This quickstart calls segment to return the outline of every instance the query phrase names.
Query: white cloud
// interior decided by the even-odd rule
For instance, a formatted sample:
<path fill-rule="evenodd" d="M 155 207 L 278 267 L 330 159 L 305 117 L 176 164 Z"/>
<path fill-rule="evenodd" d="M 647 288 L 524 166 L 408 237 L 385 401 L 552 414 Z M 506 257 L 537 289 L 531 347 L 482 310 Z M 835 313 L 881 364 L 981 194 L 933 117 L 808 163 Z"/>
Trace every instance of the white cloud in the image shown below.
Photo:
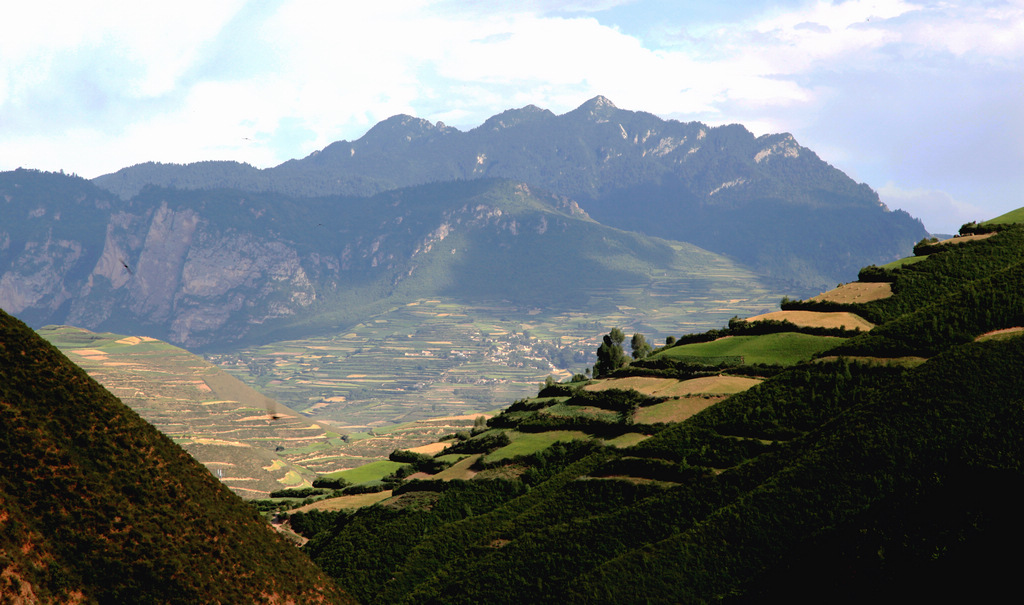
<path fill-rule="evenodd" d="M 968 57 L 988 61 L 1012 59 L 1019 59 L 1024 53 L 1024 2 L 1016 0 L 1008 2 L 998 2 L 982 5 L 941 3 L 922 13 L 919 20 L 908 24 L 904 35 L 908 43 L 914 44 L 923 51 L 946 51 L 958 57 Z"/>
<path fill-rule="evenodd" d="M 952 234 L 958 232 L 960 226 L 969 221 L 986 220 L 995 216 L 991 212 L 977 206 L 954 199 L 950 194 L 942 191 L 926 189 L 904 189 L 890 182 L 877 190 L 880 198 L 890 209 L 902 209 L 914 216 L 920 218 L 929 232 Z"/>

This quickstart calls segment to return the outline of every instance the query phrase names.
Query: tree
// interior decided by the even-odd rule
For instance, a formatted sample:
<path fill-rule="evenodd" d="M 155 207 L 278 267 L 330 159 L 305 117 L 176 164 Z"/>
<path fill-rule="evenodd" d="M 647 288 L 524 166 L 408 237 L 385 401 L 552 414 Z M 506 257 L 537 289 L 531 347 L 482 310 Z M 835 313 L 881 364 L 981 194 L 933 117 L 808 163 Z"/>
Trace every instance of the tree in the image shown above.
<path fill-rule="evenodd" d="M 636 332 L 632 337 L 631 341 L 632 357 L 637 360 L 642 359 L 649 355 L 653 350 L 651 346 L 643 335 Z"/>
<path fill-rule="evenodd" d="M 619 368 L 627 365 L 628 360 L 622 348 L 621 344 L 626 337 L 620 328 L 613 328 L 611 332 L 603 337 L 603 341 L 597 351 L 597 356 L 598 360 L 594 367 L 593 374 L 594 378 L 599 378 L 607 375 Z"/>

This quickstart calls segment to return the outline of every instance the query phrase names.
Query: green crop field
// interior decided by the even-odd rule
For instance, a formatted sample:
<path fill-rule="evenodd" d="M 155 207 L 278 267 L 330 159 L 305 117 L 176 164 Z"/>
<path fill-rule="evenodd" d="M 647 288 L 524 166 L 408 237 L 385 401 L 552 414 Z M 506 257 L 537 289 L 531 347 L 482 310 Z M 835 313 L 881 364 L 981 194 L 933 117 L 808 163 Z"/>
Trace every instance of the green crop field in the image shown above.
<path fill-rule="evenodd" d="M 402 463 L 394 462 L 387 460 L 379 460 L 351 469 L 327 474 L 326 477 L 334 479 L 341 478 L 355 485 L 379 481 L 385 477 L 393 473 L 399 468 L 406 465 Z"/>
<path fill-rule="evenodd" d="M 513 430 L 507 432 L 512 441 L 509 445 L 500 448 L 484 457 L 484 462 L 491 462 L 521 455 L 527 455 L 544 449 L 558 441 L 567 441 L 593 439 L 593 437 L 580 431 L 555 430 L 541 433 L 521 433 Z"/>
<path fill-rule="evenodd" d="M 571 405 L 564 403 L 558 403 L 544 409 L 543 413 L 547 415 L 563 417 L 585 417 L 603 420 L 609 422 L 613 422 L 619 416 L 618 412 L 612 411 L 590 406 Z"/>
<path fill-rule="evenodd" d="M 905 257 L 881 266 L 881 268 L 889 270 L 899 268 L 903 266 L 913 264 L 924 260 L 928 257 L 924 255 L 922 256 L 915 256 Z"/>
<path fill-rule="evenodd" d="M 816 336 L 793 332 L 754 336 L 732 336 L 705 343 L 694 343 L 670 348 L 656 354 L 650 358 L 667 357 L 719 357 L 736 356 L 743 357 L 743 364 L 772 363 L 789 365 L 808 360 L 816 353 L 826 351 L 844 342 L 846 339 L 835 337 Z"/>

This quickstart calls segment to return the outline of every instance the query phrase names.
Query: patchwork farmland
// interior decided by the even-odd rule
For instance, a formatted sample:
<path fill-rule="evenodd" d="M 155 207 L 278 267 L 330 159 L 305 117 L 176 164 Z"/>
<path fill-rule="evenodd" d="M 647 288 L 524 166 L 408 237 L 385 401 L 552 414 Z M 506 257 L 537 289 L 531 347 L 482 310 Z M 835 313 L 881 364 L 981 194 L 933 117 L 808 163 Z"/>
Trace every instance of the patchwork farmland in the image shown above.
<path fill-rule="evenodd" d="M 609 288 L 606 295 L 592 295 L 580 312 L 554 313 L 499 304 L 471 306 L 441 299 L 424 299 L 400 306 L 339 332 L 251 348 L 225 354 L 207 355 L 208 360 L 268 396 L 308 416 L 333 421 L 347 431 L 359 432 L 395 424 L 444 416 L 483 413 L 495 410 L 517 399 L 535 394 L 539 383 L 550 375 L 562 380 L 591 366 L 602 334 L 617 325 L 629 333 L 640 332 L 654 341 L 676 334 L 702 331 L 724 325 L 732 316 L 746 316 L 777 309 L 778 296 L 763 289 L 738 288 L 742 276 L 729 274 L 733 267 L 712 267 L 706 276 L 686 280 L 653 278 L 651 284 L 629 288 Z"/>

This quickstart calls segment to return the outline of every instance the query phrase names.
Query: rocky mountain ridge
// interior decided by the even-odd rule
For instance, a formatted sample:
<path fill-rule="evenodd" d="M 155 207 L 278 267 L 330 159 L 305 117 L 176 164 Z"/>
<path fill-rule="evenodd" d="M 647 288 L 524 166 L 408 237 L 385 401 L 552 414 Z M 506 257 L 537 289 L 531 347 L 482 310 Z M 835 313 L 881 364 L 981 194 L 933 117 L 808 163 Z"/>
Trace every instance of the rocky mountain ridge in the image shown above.
<path fill-rule="evenodd" d="M 692 267 L 709 254 L 691 246 L 681 248 L 599 225 L 567 197 L 534 192 L 525 184 L 490 179 L 437 184 L 386 192 L 370 198 L 333 197 L 301 200 L 277 194 L 225 190 L 201 191 L 148 188 L 130 200 L 122 200 L 79 178 L 23 170 L 0 174 L 0 242 L 0 306 L 34 325 L 63 324 L 123 333 L 145 333 L 192 349 L 227 344 L 274 330 L 325 322 L 329 325 L 359 320 L 381 306 L 425 296 L 450 295 L 479 300 L 505 300 L 528 306 L 579 305 L 591 289 L 640 282 L 685 256 Z"/>
<path fill-rule="evenodd" d="M 261 170 L 242 164 L 207 162 L 187 165 L 141 164 L 96 178 L 94 183 L 127 199 L 149 184 L 188 189 L 237 188 L 249 191 L 272 191 L 295 196 L 364 195 L 431 182 L 501 177 L 520 181 L 575 200 L 598 222 L 660 237 L 690 242 L 712 251 L 730 255 L 758 271 L 808 287 L 824 288 L 852 278 L 862 265 L 895 260 L 927 234 L 920 222 L 901 211 L 889 211 L 868 184 L 858 184 L 786 133 L 755 136 L 739 124 L 711 127 L 698 122 L 682 123 L 643 112 L 620 109 L 600 95 L 561 116 L 534 106 L 506 110 L 467 132 L 407 115 L 396 115 L 377 124 L 358 140 L 335 142 L 309 156 Z M 804 242 L 793 244 L 794 235 Z"/>

